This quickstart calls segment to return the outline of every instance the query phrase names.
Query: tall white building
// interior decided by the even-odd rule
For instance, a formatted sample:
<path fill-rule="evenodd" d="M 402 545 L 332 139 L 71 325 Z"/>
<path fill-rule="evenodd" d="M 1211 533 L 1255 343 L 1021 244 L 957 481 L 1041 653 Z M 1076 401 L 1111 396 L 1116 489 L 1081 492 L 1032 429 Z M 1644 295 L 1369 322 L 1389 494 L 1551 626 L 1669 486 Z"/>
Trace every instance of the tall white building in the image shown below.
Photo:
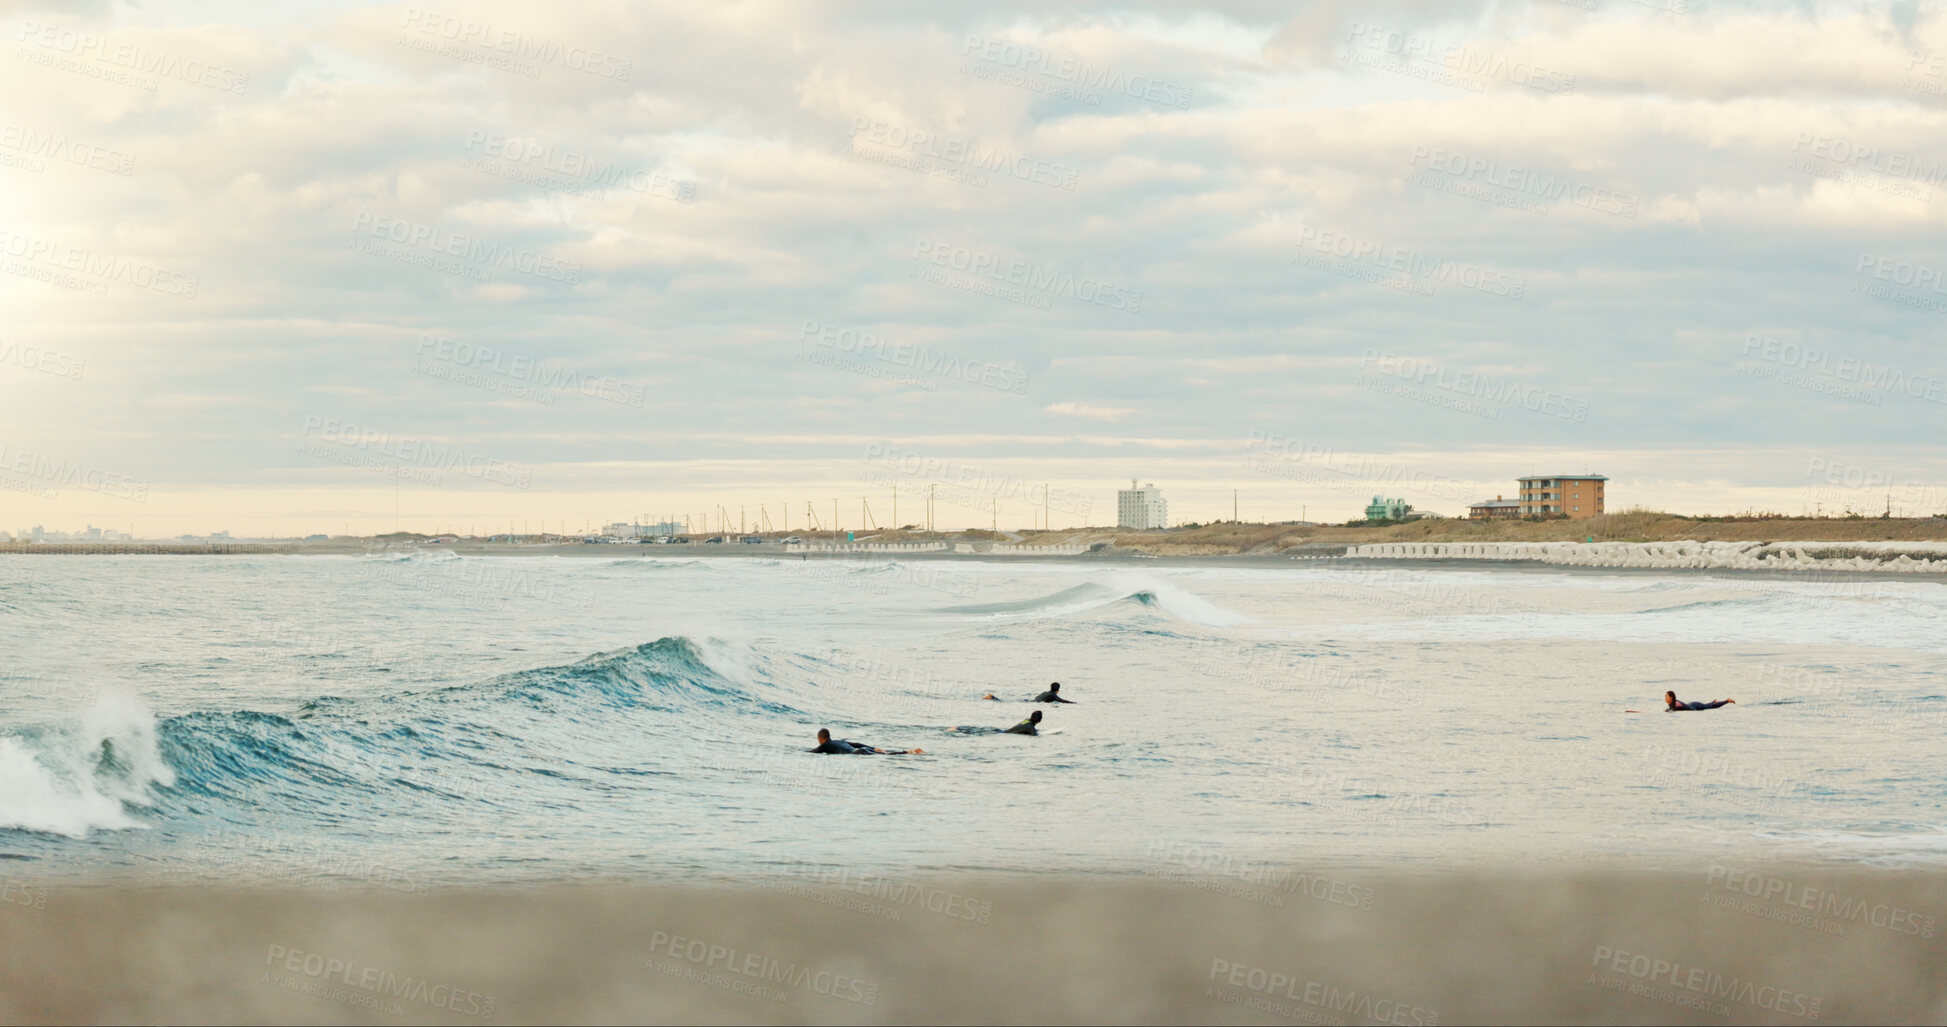
<path fill-rule="evenodd" d="M 1140 488 L 1136 487 L 1136 481 L 1132 479 L 1130 489 L 1118 491 L 1118 526 L 1140 530 L 1159 529 L 1167 527 L 1167 504 L 1158 487 L 1151 483 Z"/>

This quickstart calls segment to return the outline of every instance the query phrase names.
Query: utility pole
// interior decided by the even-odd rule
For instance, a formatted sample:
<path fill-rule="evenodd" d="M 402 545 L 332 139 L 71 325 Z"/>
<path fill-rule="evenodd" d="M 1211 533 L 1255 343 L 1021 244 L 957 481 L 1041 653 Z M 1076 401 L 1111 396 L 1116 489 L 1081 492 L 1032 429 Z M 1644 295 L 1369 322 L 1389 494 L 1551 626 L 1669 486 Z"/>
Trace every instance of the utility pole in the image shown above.
<path fill-rule="evenodd" d="M 935 505 L 935 483 L 929 483 L 929 488 L 926 515 L 927 531 L 934 531 L 936 526 L 934 509 Z"/>
<path fill-rule="evenodd" d="M 838 515 L 838 501 L 835 497 L 833 500 L 833 510 L 834 530 L 840 530 L 840 523 Z"/>
<path fill-rule="evenodd" d="M 997 498 L 990 497 L 990 509 L 991 519 L 990 530 L 997 532 Z"/>
<path fill-rule="evenodd" d="M 1048 509 L 1049 501 L 1049 485 L 1044 482 L 1044 506 L 1043 515 L 1044 529 L 1051 529 L 1051 523 L 1049 519 Z"/>
<path fill-rule="evenodd" d="M 1233 488 L 1233 523 L 1238 523 L 1237 489 Z"/>

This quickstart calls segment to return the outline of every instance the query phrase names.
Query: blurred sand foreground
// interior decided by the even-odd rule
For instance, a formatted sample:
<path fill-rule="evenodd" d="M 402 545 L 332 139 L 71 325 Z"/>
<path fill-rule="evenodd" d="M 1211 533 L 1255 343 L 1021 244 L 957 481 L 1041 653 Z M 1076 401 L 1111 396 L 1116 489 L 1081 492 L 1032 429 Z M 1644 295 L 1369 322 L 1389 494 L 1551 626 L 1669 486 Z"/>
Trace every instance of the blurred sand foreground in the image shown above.
<path fill-rule="evenodd" d="M 1460 1024 L 1497 1022 L 1850 1023 L 1947 1022 L 1947 875 L 1715 867 L 1707 874 L 1594 873 L 1542 876 L 1336 874 L 1185 879 L 794 877 L 743 886 L 548 886 L 432 892 L 102 887 L 54 888 L 0 877 L 0 1018 L 8 1022 L 1095 1022 Z"/>

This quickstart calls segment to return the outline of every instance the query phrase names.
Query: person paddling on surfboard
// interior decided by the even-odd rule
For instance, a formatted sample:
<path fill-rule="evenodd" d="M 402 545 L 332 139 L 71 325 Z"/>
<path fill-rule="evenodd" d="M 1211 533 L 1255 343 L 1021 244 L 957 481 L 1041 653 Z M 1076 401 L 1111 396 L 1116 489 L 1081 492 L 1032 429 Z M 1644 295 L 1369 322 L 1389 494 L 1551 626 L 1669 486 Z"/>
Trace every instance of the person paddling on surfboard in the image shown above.
<path fill-rule="evenodd" d="M 1060 697 L 1058 693 L 1061 686 L 1058 681 L 1050 685 L 1049 689 L 1032 698 L 1024 701 L 1044 703 L 1076 704 L 1072 701 Z M 996 695 L 992 693 L 982 695 L 982 700 L 1000 701 Z"/>
<path fill-rule="evenodd" d="M 834 740 L 827 729 L 821 728 L 817 734 L 819 745 L 807 751 L 814 753 L 827 754 L 872 754 L 895 755 L 912 753 L 921 755 L 924 750 L 887 750 L 846 740 Z"/>
<path fill-rule="evenodd" d="M 1673 691 L 1666 691 L 1666 712 L 1694 711 L 1716 709 L 1728 704 L 1733 704 L 1736 700 L 1728 699 L 1723 699 L 1712 702 L 1704 702 L 1696 701 L 1684 702 L 1677 699 Z"/>
<path fill-rule="evenodd" d="M 1043 712 L 1036 710 L 1028 718 L 1010 728 L 1003 729 L 983 726 L 959 726 L 947 729 L 948 733 L 980 734 L 1006 733 L 1028 735 L 1038 735 L 1037 726 L 1043 718 Z"/>
<path fill-rule="evenodd" d="M 1029 717 L 1013 727 L 1006 729 L 1004 733 L 1009 733 L 1027 735 L 1038 735 L 1037 726 L 1043 718 L 1043 712 L 1038 710 L 1032 712 Z"/>

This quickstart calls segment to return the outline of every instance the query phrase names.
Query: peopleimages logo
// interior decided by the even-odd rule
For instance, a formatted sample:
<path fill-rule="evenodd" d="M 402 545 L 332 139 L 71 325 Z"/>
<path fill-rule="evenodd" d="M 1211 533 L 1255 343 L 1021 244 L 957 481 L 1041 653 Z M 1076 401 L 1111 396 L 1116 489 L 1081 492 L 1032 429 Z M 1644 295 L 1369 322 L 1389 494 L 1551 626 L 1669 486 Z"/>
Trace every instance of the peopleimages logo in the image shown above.
<path fill-rule="evenodd" d="M 469 132 L 466 148 L 470 155 L 461 166 L 513 180 L 562 187 L 579 195 L 595 195 L 606 189 L 619 188 L 641 194 L 652 194 L 687 204 L 695 200 L 695 183 L 564 148 L 529 137 L 492 133 L 477 129 Z"/>
<path fill-rule="evenodd" d="M 0 444 L 0 472 L 10 473 L 60 486 L 84 489 L 104 495 L 136 502 L 146 501 L 149 482 L 23 450 L 14 451 L 10 456 L 6 444 Z"/>
<path fill-rule="evenodd" d="M 818 995 L 869 1005 L 875 1005 L 879 988 L 877 983 L 810 967 L 734 947 L 655 930 L 652 934 L 650 953 L 661 953 L 710 970 L 718 970 L 754 981 L 802 989 Z"/>
<path fill-rule="evenodd" d="M 1295 244 L 1301 251 L 1308 250 L 1394 272 L 1411 279 L 1422 279 L 1430 283 L 1450 283 L 1492 295 L 1521 299 L 1525 291 L 1525 277 L 1471 263 L 1438 258 L 1412 248 L 1384 244 L 1377 240 L 1302 223 L 1298 228 Z"/>
<path fill-rule="evenodd" d="M 1932 939 L 1937 931 L 1937 918 L 1923 912 L 1860 900 L 1790 880 L 1713 864 L 1707 873 L 1707 886 L 1828 917 L 1836 920 L 1868 925 L 1896 933 Z"/>
<path fill-rule="evenodd" d="M 449 257 L 493 268 L 510 269 L 547 280 L 571 284 L 578 283 L 583 269 L 581 264 L 525 249 L 485 242 L 475 237 L 451 232 L 438 227 L 362 211 L 354 215 L 353 237 L 363 234 L 400 247 L 408 254 L 421 258 L 408 261 L 432 266 L 445 263 L 437 258 Z M 484 268 L 435 267 L 474 277 L 484 276 Z"/>
<path fill-rule="evenodd" d="M 1427 37 L 1378 26 L 1354 23 L 1345 37 L 1348 44 L 1362 46 L 1372 55 L 1384 55 L 1401 62 L 1418 62 L 1445 73 L 1437 79 L 1445 84 L 1474 89 L 1462 76 L 1474 79 L 1495 79 L 1549 93 L 1568 94 L 1575 90 L 1576 77 L 1526 61 L 1456 45 L 1437 50 Z"/>
<path fill-rule="evenodd" d="M 573 391 L 587 397 L 638 408 L 646 405 L 646 389 L 612 377 L 589 374 L 567 366 L 543 363 L 524 355 L 422 332 L 415 352 L 417 357 L 456 369 L 474 369 L 542 389 Z M 437 367 L 415 359 L 414 369 L 434 377 L 453 377 L 433 372 Z M 489 385 L 490 381 L 456 379 L 466 384 Z M 551 403 L 552 396 L 534 392 L 533 397 Z"/>
<path fill-rule="evenodd" d="M 1213 958 L 1207 979 L 1271 998 L 1282 998 L 1336 1014 L 1357 1016 L 1402 1027 L 1432 1027 L 1440 1022 L 1436 1010 L 1386 998 L 1374 998 L 1371 994 L 1326 984 L 1297 973 L 1279 971 Z M 1281 1015 L 1296 1016 L 1291 1009 L 1276 1009 Z M 1215 990 L 1207 987 L 1206 996 L 1211 996 Z"/>
<path fill-rule="evenodd" d="M 1436 147 L 1414 146 L 1408 166 L 1420 167 L 1458 179 L 1474 180 L 1518 195 L 1554 202 L 1565 201 L 1592 211 L 1633 219 L 1639 214 L 1640 200 L 1635 196 L 1475 155 L 1464 154 Z"/>
<path fill-rule="evenodd" d="M 101 282 L 112 281 L 187 299 L 195 298 L 201 282 L 197 276 L 183 274 L 128 257 L 109 257 L 90 249 L 70 246 L 57 241 L 35 237 L 0 229 L 0 253 L 27 262 L 22 268 L 8 267 L 11 272 L 36 277 L 27 270 L 35 266 L 58 272 L 73 272 L 79 283 L 98 286 Z"/>
<path fill-rule="evenodd" d="M 239 95 L 248 89 L 250 74 L 196 59 L 185 61 L 175 55 L 158 52 L 138 45 L 55 26 L 28 21 L 23 23 L 18 39 L 22 42 L 118 68 L 131 73 L 181 81 Z M 148 91 L 155 90 L 152 79 L 148 84 L 132 83 Z M 98 78 L 97 70 L 82 66 L 82 72 Z"/>
<path fill-rule="evenodd" d="M 1363 370 L 1369 367 L 1379 373 L 1403 380 L 1490 402 L 1517 406 L 1530 411 L 1584 423 L 1590 414 L 1588 401 L 1535 386 L 1525 385 L 1470 371 L 1454 373 L 1436 361 L 1364 348 L 1362 352 L 1359 367 Z"/>
<path fill-rule="evenodd" d="M 1018 499 L 1036 507 L 1047 507 L 1086 517 L 1091 501 L 1086 495 L 1027 481 L 1016 476 L 998 474 L 951 459 L 923 456 L 900 447 L 871 442 L 867 447 L 866 458 L 868 463 L 913 479 L 930 481 L 952 489 L 959 489 L 999 499 Z M 950 495 L 939 498 L 953 501 Z"/>
<path fill-rule="evenodd" d="M 1178 109 L 1188 109 L 1193 91 L 1186 87 L 1140 74 L 1126 75 L 1118 69 L 1093 67 L 1086 60 L 1005 41 L 969 35 L 963 46 L 963 56 L 974 56 L 986 63 L 1044 77 L 1088 89 L 1121 94 Z"/>
<path fill-rule="evenodd" d="M 400 464 L 453 472 L 483 480 L 525 489 L 531 480 L 532 468 L 497 459 L 471 455 L 449 445 L 399 436 L 316 415 L 306 417 L 303 434 L 349 449 L 364 450 L 396 461 Z"/>
<path fill-rule="evenodd" d="M 1818 1019 L 1823 1000 L 1777 986 L 1733 978 L 1695 966 L 1597 944 L 1590 964 L 1602 971 L 1626 974 L 1647 988 L 1660 984 L 1691 994 L 1677 997 L 1705 1000 L 1727 998 L 1764 1009 L 1813 1020 Z M 1589 983 L 1604 983 L 1598 976 Z"/>
<path fill-rule="evenodd" d="M 561 67 L 619 81 L 628 81 L 632 72 L 632 60 L 582 46 L 568 45 L 518 30 L 498 30 L 484 22 L 409 6 L 403 28 L 420 35 L 513 57 Z"/>
<path fill-rule="evenodd" d="M 1026 181 L 1074 191 L 1078 178 L 1078 170 L 1063 164 L 1017 154 L 995 147 L 984 147 L 967 139 L 947 137 L 922 130 L 912 130 L 885 121 L 858 117 L 853 120 L 853 138 L 877 145 L 963 166 L 976 172 L 983 171 L 1006 175 Z"/>
<path fill-rule="evenodd" d="M 38 131 L 15 124 L 0 125 L 0 147 L 15 150 L 33 157 L 41 157 L 126 177 L 132 175 L 135 156 L 105 147 L 73 139 L 63 134 Z M 37 173 L 41 167 L 33 167 Z"/>
<path fill-rule="evenodd" d="M 353 961 L 273 944 L 268 946 L 264 965 L 304 976 L 319 984 L 337 983 L 359 991 L 367 998 L 399 998 L 473 1016 L 491 1018 L 497 1001 L 492 997 L 443 984 L 431 984 L 424 978 L 414 978 Z"/>
<path fill-rule="evenodd" d="M 1916 375 L 1895 367 L 1849 357 L 1838 356 L 1830 350 L 1750 334 L 1744 342 L 1742 353 L 1782 367 L 1803 369 L 1864 388 L 1903 393 L 1912 397 L 1938 403 L 1947 402 L 1947 379 L 1928 375 Z"/>
<path fill-rule="evenodd" d="M 944 376 L 1017 394 L 1025 394 L 1029 375 L 1012 367 L 961 359 L 909 343 L 891 343 L 868 333 L 808 320 L 801 327 L 799 343 L 812 340 L 819 346 L 862 357 L 868 356 L 904 369 Z"/>
<path fill-rule="evenodd" d="M 934 239 L 917 236 L 912 256 L 914 260 L 965 274 L 977 279 L 985 279 L 1043 293 L 1066 296 L 1083 302 L 1115 309 L 1140 312 L 1143 291 L 1129 289 L 1086 276 L 1077 277 L 1074 273 L 1036 265 L 1020 260 L 1004 260 L 992 254 Z"/>

